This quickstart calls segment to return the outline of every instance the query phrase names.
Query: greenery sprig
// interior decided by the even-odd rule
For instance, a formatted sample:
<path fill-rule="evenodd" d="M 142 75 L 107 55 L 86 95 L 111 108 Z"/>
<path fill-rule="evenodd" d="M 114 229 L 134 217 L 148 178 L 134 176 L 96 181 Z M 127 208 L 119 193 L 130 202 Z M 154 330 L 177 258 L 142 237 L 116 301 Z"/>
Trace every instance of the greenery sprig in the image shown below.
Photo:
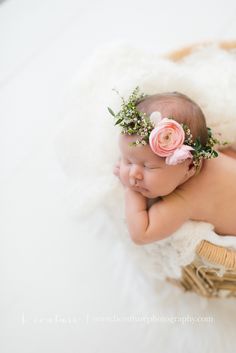
<path fill-rule="evenodd" d="M 155 126 L 153 122 L 151 122 L 149 118 L 146 114 L 141 112 L 137 110 L 136 106 L 138 102 L 147 96 L 139 92 L 139 87 L 137 86 L 134 90 L 126 102 L 122 96 L 121 98 L 122 100 L 121 109 L 116 115 L 110 107 L 108 107 L 108 110 L 113 117 L 114 117 L 116 121 L 115 125 L 120 125 L 122 129 L 121 133 L 131 135 L 138 134 L 141 138 L 130 145 L 144 144 L 142 145 L 148 144 L 148 139 L 151 132 Z M 119 92 L 116 89 L 112 89 L 118 94 L 119 96 Z"/>

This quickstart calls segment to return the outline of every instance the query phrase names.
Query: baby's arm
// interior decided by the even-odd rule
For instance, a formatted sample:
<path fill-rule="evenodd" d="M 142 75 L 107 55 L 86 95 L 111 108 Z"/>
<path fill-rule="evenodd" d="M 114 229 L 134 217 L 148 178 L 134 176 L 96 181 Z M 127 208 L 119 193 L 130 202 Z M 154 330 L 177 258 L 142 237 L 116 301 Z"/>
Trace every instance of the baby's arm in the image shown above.
<path fill-rule="evenodd" d="M 126 219 L 130 235 L 133 241 L 138 245 L 142 245 L 163 239 L 175 232 L 182 224 L 190 218 L 189 209 L 184 199 L 176 192 L 174 192 L 151 206 L 149 210 L 147 210 L 147 198 L 140 193 L 127 188 L 125 189 L 125 201 Z"/>

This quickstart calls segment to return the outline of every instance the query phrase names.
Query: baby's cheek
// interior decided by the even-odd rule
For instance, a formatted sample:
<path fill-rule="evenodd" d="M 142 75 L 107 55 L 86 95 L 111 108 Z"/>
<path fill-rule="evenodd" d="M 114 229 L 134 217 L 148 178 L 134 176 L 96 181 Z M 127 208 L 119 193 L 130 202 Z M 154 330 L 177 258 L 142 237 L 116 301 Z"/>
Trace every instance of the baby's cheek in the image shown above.
<path fill-rule="evenodd" d="M 128 170 L 125 166 L 124 168 L 121 164 L 120 171 L 120 177 L 123 183 L 124 183 L 128 185 L 129 183 L 129 179 L 128 174 L 129 176 Z"/>
<path fill-rule="evenodd" d="M 145 184 L 147 185 L 147 189 L 149 187 L 151 189 L 159 189 L 165 181 L 163 181 L 163 178 L 155 173 L 154 173 L 150 175 L 145 175 Z"/>

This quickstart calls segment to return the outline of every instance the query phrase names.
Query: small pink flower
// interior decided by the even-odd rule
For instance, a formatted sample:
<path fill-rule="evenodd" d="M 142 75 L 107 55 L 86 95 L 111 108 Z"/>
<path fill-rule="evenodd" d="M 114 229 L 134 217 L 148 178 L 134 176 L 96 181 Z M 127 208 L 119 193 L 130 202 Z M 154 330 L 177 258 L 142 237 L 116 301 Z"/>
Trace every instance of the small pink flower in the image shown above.
<path fill-rule="evenodd" d="M 183 127 L 176 121 L 172 119 L 166 118 L 162 118 L 156 125 L 156 126 L 151 132 L 149 139 L 149 143 L 151 148 L 154 153 L 161 157 L 167 157 L 172 155 L 176 149 L 181 147 L 183 145 L 185 138 L 185 133 Z"/>
<path fill-rule="evenodd" d="M 149 118 L 156 126 L 162 119 L 162 116 L 160 112 L 159 111 L 155 111 L 153 112 L 152 112 Z"/>
<path fill-rule="evenodd" d="M 182 145 L 181 147 L 176 149 L 173 153 L 173 154 L 167 157 L 166 158 L 165 163 L 169 165 L 175 165 L 182 162 L 188 158 L 193 158 L 193 156 L 191 152 L 190 151 L 195 149 L 190 146 L 186 145 Z"/>

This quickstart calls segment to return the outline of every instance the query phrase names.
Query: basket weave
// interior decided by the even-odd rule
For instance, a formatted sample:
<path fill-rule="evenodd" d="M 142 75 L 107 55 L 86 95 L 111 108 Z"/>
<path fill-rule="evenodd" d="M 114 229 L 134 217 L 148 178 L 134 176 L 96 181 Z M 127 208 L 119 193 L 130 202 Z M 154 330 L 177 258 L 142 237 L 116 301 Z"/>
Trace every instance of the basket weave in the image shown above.
<path fill-rule="evenodd" d="M 208 298 L 232 297 L 236 297 L 236 250 L 225 247 L 216 245 L 206 240 L 202 240 L 195 250 L 195 258 L 193 262 L 182 268 L 182 274 L 180 279 L 167 278 L 167 281 L 181 288 L 185 291 L 191 291 Z M 193 50 L 210 44 L 213 42 L 206 42 L 202 43 L 198 43 L 172 52 L 165 55 L 166 58 L 176 62 L 191 54 Z M 225 41 L 223 42 L 218 42 L 219 47 L 225 50 L 230 51 L 236 48 L 236 41 Z"/>
<path fill-rule="evenodd" d="M 202 240 L 196 249 L 196 255 L 194 261 L 190 264 L 182 268 L 182 277 L 178 280 L 167 277 L 167 281 L 180 287 L 185 291 L 193 291 L 198 294 L 207 297 L 236 297 L 236 251 L 225 247 L 216 245 L 205 240 Z"/>

